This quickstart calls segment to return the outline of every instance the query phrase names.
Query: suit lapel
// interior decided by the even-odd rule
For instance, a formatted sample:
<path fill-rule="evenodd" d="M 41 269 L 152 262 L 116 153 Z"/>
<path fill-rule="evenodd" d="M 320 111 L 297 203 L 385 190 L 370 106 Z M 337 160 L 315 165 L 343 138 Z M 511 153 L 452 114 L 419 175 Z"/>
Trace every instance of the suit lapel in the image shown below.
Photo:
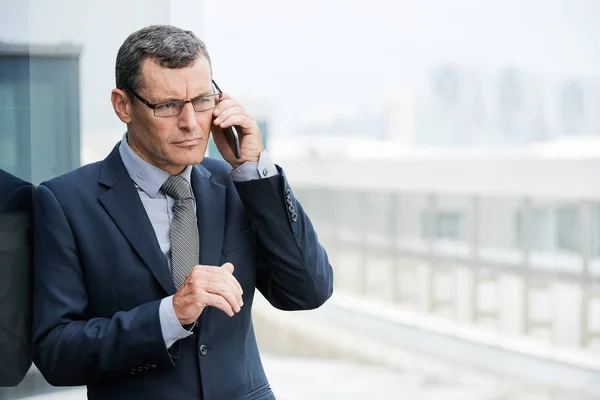
<path fill-rule="evenodd" d="M 169 295 L 175 294 L 175 287 L 168 268 L 167 260 L 161 250 L 153 228 L 134 185 L 125 168 L 118 151 L 119 143 L 103 162 L 100 179 L 100 183 L 110 188 L 99 197 L 100 202 L 128 241 L 148 267 L 157 280 Z"/>
<path fill-rule="evenodd" d="M 201 165 L 198 165 L 193 168 L 191 176 L 192 187 L 196 201 L 197 216 L 200 239 L 200 264 L 207 265 L 219 266 L 224 238 L 226 203 L 226 188 L 221 184 L 210 179 L 211 175 L 209 171 Z"/>

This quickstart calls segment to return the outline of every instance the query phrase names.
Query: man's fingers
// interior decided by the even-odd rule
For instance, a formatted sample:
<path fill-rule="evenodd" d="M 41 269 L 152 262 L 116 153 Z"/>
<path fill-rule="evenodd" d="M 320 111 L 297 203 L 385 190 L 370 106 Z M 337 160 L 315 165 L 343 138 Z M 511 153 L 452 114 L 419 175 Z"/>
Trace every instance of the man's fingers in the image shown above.
<path fill-rule="evenodd" d="M 205 295 L 205 304 L 219 309 L 221 310 L 230 317 L 233 317 L 235 314 L 229 302 L 223 297 L 217 294 L 210 293 L 206 292 Z"/>
<path fill-rule="evenodd" d="M 227 94 L 223 93 L 217 105 L 213 110 L 213 116 L 217 117 L 219 115 L 225 110 L 234 107 L 239 106 L 241 109 L 241 105 L 233 98 Z"/>
<path fill-rule="evenodd" d="M 224 298 L 229 304 L 232 310 L 234 310 L 236 313 L 240 311 L 241 307 L 240 300 L 239 296 L 233 291 L 229 282 L 218 282 L 208 281 L 205 290 L 208 293 L 218 295 Z"/>
<path fill-rule="evenodd" d="M 226 263 L 221 267 L 215 266 L 197 265 L 186 279 L 187 285 L 191 285 L 195 288 L 186 292 L 195 297 L 193 303 L 199 306 L 210 306 L 218 308 L 231 317 L 240 311 L 243 304 L 241 287 L 233 275 L 234 267 L 231 263 Z"/>
<path fill-rule="evenodd" d="M 230 301 L 232 309 L 238 312 L 243 305 L 243 290 L 240 284 L 233 275 L 234 265 L 228 262 L 222 265 L 222 267 L 208 266 L 198 266 L 199 270 L 198 273 L 202 275 L 197 277 L 201 287 L 208 292 L 219 295 L 225 295 L 225 293 L 229 293 L 228 298 Z"/>
<path fill-rule="evenodd" d="M 242 297 L 243 293 L 243 290 L 240 284 L 235 277 L 231 274 L 225 271 L 221 271 L 223 272 L 222 278 L 223 276 L 224 281 L 229 285 L 230 289 L 235 296 L 240 307 L 243 306 L 243 301 Z"/>
<path fill-rule="evenodd" d="M 232 126 L 238 126 L 242 128 L 248 129 L 252 127 L 253 120 L 247 116 L 243 114 L 237 114 L 230 116 L 218 123 L 218 125 L 221 129 L 225 129 Z M 238 129 L 238 133 L 245 134 L 245 132 L 241 132 Z M 215 123 L 217 125 L 216 120 Z"/>
<path fill-rule="evenodd" d="M 222 265 L 224 266 L 220 267 L 223 268 L 223 269 L 231 274 L 233 273 L 234 269 L 234 267 L 232 263 L 228 262 Z"/>
<path fill-rule="evenodd" d="M 222 105 L 220 105 L 220 111 L 218 110 L 214 113 L 218 116 L 214 120 L 215 125 L 220 125 L 221 122 L 229 117 L 240 114 L 245 115 L 246 111 L 240 106 L 235 104 L 228 106 L 226 108 L 222 108 L 221 109 Z"/>
<path fill-rule="evenodd" d="M 232 264 L 228 262 L 224 264 L 223 264 L 222 268 L 231 274 L 233 274 L 234 268 L 233 264 Z M 242 295 L 243 293 L 243 289 L 242 287 L 235 277 L 232 275 L 233 280 L 236 286 L 241 293 Z"/>
<path fill-rule="evenodd" d="M 224 282 L 228 287 L 230 291 L 233 295 L 234 296 L 239 307 L 241 308 L 243 304 L 241 287 L 233 275 L 230 274 L 224 277 Z"/>

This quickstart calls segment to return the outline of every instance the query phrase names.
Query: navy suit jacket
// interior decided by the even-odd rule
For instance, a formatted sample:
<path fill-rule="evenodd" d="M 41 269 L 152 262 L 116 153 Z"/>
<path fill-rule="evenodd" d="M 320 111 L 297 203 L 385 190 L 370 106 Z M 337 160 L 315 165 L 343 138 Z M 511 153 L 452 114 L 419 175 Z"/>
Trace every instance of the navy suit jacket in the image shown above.
<path fill-rule="evenodd" d="M 196 202 L 200 242 L 200 264 L 219 265 L 230 261 L 235 267 L 234 275 L 244 289 L 242 311 L 230 318 L 219 309 L 208 307 L 203 311 L 193 335 L 177 342 L 167 351 L 162 335 L 159 317 L 160 300 L 176 292 L 165 258 L 135 187 L 122 162 L 117 146 L 104 161 L 87 165 L 37 186 L 34 207 L 34 267 L 33 360 L 48 382 L 58 386 L 87 385 L 89 399 L 178 399 L 274 399 L 262 366 L 250 316 L 254 291 L 257 287 L 272 305 L 282 310 L 304 310 L 319 307 L 331 296 L 333 285 L 332 269 L 310 221 L 292 192 L 282 170 L 279 176 L 234 184 L 228 174 L 230 167 L 225 162 L 208 158 L 194 167 L 191 177 Z"/>
<path fill-rule="evenodd" d="M 31 213 L 33 188 L 31 184 L 0 170 L 0 356 L 0 386 L 16 386 L 22 381 L 31 364 L 30 344 L 31 340 Z"/>

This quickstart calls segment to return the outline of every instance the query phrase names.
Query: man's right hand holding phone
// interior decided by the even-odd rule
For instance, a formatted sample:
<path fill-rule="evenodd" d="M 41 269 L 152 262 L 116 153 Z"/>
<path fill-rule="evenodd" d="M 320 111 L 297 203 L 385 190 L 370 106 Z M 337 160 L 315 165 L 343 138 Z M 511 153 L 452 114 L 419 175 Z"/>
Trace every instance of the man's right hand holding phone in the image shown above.
<path fill-rule="evenodd" d="M 220 101 L 213 110 L 213 116 L 214 118 L 212 128 L 213 139 L 219 151 L 223 157 L 234 169 L 246 162 L 258 162 L 260 155 L 263 150 L 263 146 L 260 131 L 257 123 L 251 115 L 234 99 L 225 93 L 222 93 Z M 240 158 L 236 157 L 222 129 L 235 126 L 239 135 L 240 149 Z"/>

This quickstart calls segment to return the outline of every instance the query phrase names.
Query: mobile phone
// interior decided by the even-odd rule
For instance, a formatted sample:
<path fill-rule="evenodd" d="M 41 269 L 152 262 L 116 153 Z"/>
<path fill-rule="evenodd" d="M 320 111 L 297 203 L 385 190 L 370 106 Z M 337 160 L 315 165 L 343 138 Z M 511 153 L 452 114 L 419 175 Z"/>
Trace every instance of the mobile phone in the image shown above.
<path fill-rule="evenodd" d="M 235 126 L 231 126 L 222 130 L 227 140 L 235 155 L 237 159 L 241 158 L 240 146 L 239 139 L 239 135 Z M 212 82 L 216 89 L 219 94 L 223 93 L 219 87 L 213 79 Z"/>

